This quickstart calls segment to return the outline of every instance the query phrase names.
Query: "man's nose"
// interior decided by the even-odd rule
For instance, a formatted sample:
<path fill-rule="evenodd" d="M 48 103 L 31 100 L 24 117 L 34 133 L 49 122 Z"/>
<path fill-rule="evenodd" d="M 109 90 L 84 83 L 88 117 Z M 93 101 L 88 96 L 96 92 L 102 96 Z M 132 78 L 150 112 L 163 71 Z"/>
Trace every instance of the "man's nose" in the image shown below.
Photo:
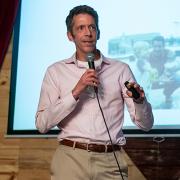
<path fill-rule="evenodd" d="M 88 27 L 85 28 L 85 33 L 87 36 L 91 36 L 92 34 L 91 29 Z"/>

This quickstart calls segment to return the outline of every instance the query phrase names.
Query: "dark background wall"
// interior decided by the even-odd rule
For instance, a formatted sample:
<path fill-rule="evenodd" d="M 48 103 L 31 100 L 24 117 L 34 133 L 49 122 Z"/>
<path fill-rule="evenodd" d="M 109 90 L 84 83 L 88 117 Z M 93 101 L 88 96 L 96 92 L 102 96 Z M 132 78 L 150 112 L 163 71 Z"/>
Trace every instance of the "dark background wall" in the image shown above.
<path fill-rule="evenodd" d="M 158 144 L 158 143 L 153 141 L 153 138 L 127 138 L 127 144 L 125 148 L 125 149 L 127 153 L 131 159 L 145 176 L 148 180 L 176 180 L 180 180 L 180 138 L 170 137 L 172 138 L 165 138 L 164 141 Z"/>

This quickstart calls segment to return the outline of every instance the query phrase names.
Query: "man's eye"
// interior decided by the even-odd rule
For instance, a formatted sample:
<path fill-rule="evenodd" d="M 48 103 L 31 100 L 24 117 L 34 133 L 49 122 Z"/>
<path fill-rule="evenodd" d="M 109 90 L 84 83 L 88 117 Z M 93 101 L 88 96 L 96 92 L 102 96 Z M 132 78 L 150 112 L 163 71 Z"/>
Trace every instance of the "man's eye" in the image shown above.
<path fill-rule="evenodd" d="M 96 26 L 92 25 L 88 27 L 90 28 L 88 29 L 92 30 L 96 30 Z"/>
<path fill-rule="evenodd" d="M 78 30 L 79 28 L 79 30 L 83 30 L 84 27 L 83 26 L 79 26 Z"/>

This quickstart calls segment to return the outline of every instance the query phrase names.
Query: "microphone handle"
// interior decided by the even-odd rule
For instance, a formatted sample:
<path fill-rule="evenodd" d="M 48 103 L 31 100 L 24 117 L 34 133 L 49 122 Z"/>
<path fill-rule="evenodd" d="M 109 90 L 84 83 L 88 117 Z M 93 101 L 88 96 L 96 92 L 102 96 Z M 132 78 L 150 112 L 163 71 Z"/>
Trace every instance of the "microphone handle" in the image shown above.
<path fill-rule="evenodd" d="M 95 71 L 95 68 L 94 61 L 88 61 L 88 64 L 90 69 L 94 69 Z M 98 93 L 98 89 L 95 85 L 94 88 L 95 93 Z"/>
<path fill-rule="evenodd" d="M 94 61 L 88 61 L 88 64 L 90 69 L 94 69 L 95 71 L 95 68 Z"/>

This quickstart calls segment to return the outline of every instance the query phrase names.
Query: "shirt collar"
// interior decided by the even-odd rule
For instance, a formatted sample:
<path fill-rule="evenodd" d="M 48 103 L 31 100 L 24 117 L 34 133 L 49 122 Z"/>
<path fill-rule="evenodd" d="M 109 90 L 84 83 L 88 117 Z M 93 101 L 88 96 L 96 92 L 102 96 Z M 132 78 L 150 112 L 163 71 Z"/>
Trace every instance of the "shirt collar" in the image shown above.
<path fill-rule="evenodd" d="M 65 60 L 65 63 L 68 64 L 73 64 L 71 63 L 77 64 L 75 65 L 79 67 L 76 59 L 76 53 L 74 53 L 69 59 Z M 111 61 L 106 58 L 102 53 L 100 53 L 100 57 L 101 61 L 100 65 L 98 66 L 98 70 L 100 68 L 102 63 L 109 65 L 111 64 Z"/>

